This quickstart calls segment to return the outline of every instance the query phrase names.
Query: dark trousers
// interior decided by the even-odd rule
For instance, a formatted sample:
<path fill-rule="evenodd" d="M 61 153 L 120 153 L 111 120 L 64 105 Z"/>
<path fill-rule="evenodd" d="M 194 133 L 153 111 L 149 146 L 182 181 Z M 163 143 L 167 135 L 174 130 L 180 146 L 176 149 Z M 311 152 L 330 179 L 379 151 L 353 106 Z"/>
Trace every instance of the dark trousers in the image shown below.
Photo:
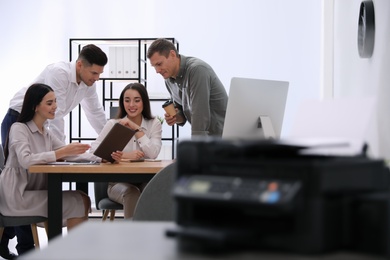
<path fill-rule="evenodd" d="M 8 247 L 9 240 L 17 236 L 17 244 L 16 248 L 19 255 L 24 253 L 29 250 L 34 248 L 34 243 L 30 225 L 14 227 L 6 227 L 4 230 L 3 236 L 1 240 L 0 244 Z M 10 127 L 17 119 L 19 115 L 17 111 L 9 109 L 2 122 L 1 127 L 1 139 L 3 147 L 5 146 Z"/>
<path fill-rule="evenodd" d="M 12 124 L 17 121 L 19 114 L 17 111 L 10 109 L 9 109 L 3 120 L 1 124 L 1 138 L 3 149 L 5 146 L 6 142 L 9 131 Z"/>
<path fill-rule="evenodd" d="M 0 243 L 8 248 L 9 240 L 15 237 L 15 234 L 17 238 L 17 242 L 16 249 L 19 255 L 21 255 L 30 250 L 34 248 L 34 243 L 32 234 L 31 227 L 30 225 L 24 225 L 26 226 L 10 227 L 6 227 L 4 230 L 3 236 Z"/>

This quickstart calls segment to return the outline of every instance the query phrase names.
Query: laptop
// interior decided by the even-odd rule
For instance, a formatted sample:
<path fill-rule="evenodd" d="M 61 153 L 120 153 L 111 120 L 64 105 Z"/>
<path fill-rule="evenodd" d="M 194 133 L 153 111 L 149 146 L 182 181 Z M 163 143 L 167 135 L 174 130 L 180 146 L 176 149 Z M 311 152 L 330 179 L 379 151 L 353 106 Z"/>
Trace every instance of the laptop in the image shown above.
<path fill-rule="evenodd" d="M 137 132 L 119 123 L 116 123 L 100 144 L 94 152 L 94 156 L 95 155 L 110 162 L 116 161 L 111 157 L 111 153 L 115 151 L 122 151 L 127 144 L 134 135 Z"/>
<path fill-rule="evenodd" d="M 57 162 L 52 162 L 46 163 L 49 165 L 91 165 L 100 164 L 99 162 L 95 161 L 55 161 Z"/>

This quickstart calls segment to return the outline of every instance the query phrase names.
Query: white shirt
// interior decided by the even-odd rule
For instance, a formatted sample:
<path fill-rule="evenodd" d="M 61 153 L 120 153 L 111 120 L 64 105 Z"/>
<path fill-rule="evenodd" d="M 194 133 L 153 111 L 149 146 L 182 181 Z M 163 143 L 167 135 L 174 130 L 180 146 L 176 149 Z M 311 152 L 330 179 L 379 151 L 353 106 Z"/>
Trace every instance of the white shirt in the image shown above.
<path fill-rule="evenodd" d="M 68 114 L 80 103 L 89 122 L 96 132 L 96 133 L 100 133 L 107 121 L 105 113 L 96 91 L 96 83 L 89 87 L 83 82 L 77 85 L 76 76 L 76 62 L 58 62 L 47 66 L 41 73 L 32 83 L 43 83 L 51 87 L 55 93 L 57 101 L 57 108 L 54 120 L 47 120 L 49 129 L 61 140 L 65 142 L 64 125 L 64 117 Z M 19 112 L 21 112 L 23 102 L 25 93 L 28 87 L 24 87 L 16 93 L 10 102 L 10 108 Z"/>
<path fill-rule="evenodd" d="M 123 152 L 130 152 L 135 150 L 139 150 L 145 153 L 145 158 L 151 159 L 155 159 L 159 154 L 161 149 L 162 143 L 162 129 L 161 122 L 156 118 L 149 120 L 143 118 L 140 128 L 141 127 L 143 128 L 144 136 L 136 140 L 135 134 L 132 138 L 127 144 L 123 150 Z M 99 135 L 96 139 L 91 145 L 90 153 L 93 153 L 97 148 L 111 129 L 120 119 L 110 119 L 107 123 Z"/>

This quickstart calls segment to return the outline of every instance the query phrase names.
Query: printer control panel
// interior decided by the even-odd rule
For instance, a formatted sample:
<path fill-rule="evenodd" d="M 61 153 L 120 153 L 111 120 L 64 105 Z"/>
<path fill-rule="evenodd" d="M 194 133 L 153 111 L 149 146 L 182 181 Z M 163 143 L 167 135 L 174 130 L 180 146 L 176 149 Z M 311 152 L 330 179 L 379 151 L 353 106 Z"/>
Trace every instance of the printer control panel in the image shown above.
<path fill-rule="evenodd" d="M 252 203 L 269 204 L 282 204 L 290 202 L 293 199 L 300 189 L 301 185 L 299 181 L 279 180 L 252 179 L 236 177 L 201 175 L 194 175 L 190 176 L 184 176 L 178 180 L 174 191 L 176 196 L 190 196 L 194 198 L 219 200 L 224 201 L 243 201 Z"/>

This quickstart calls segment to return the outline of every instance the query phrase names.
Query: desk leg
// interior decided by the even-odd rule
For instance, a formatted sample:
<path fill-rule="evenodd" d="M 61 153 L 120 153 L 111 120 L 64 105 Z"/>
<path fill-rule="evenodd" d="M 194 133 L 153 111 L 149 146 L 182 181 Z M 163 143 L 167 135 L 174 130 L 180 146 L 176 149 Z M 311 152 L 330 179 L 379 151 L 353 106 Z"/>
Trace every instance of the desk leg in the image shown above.
<path fill-rule="evenodd" d="M 61 234 L 62 234 L 62 181 L 61 174 L 48 174 L 48 238 L 49 240 Z"/>

